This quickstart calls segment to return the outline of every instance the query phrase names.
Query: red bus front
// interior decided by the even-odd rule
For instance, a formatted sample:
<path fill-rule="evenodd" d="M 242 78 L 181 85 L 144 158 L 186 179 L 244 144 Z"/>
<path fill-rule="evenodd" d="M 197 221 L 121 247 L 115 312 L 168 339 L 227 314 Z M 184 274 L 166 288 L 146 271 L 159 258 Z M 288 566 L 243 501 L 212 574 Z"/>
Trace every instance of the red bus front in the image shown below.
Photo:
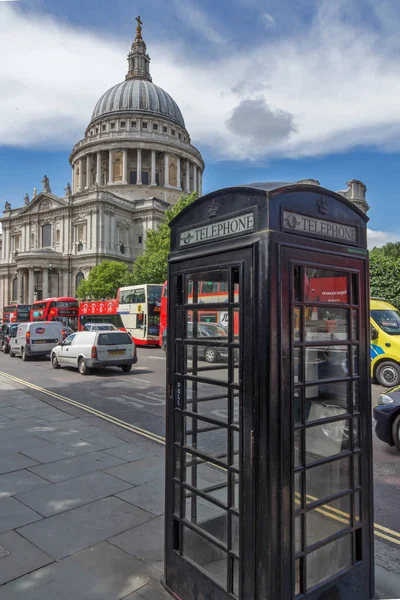
<path fill-rule="evenodd" d="M 50 298 L 33 302 L 30 314 L 30 321 L 58 321 L 69 327 L 75 331 L 78 329 L 78 319 L 79 305 L 76 298 L 68 297 L 60 297 L 56 298 Z"/>
<path fill-rule="evenodd" d="M 15 323 L 26 322 L 30 320 L 30 313 L 31 305 L 23 304 L 14 304 L 5 306 L 3 310 L 3 323 Z"/>
<path fill-rule="evenodd" d="M 79 310 L 79 317 L 78 330 L 82 331 L 87 323 L 108 323 L 112 324 L 122 331 L 126 331 L 123 325 L 121 317 L 117 312 L 118 302 L 115 298 L 111 300 L 99 301 L 84 301 L 80 303 Z"/>
<path fill-rule="evenodd" d="M 163 332 L 167 325 L 167 307 L 168 287 L 168 283 L 166 280 L 163 285 L 161 296 L 160 320 L 159 337 L 159 345 L 162 346 L 162 336 Z"/>

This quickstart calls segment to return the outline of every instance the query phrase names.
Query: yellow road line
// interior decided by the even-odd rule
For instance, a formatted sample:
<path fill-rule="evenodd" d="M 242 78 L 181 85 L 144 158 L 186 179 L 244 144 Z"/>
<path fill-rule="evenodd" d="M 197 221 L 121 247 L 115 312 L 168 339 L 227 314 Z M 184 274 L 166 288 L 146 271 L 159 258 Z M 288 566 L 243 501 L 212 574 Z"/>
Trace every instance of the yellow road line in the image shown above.
<path fill-rule="evenodd" d="M 0 376 L 4 377 L 59 400 L 81 409 L 111 423 L 162 445 L 165 445 L 165 438 L 142 428 L 130 424 L 117 418 L 90 407 L 52 391 L 46 389 L 4 372 L 0 372 Z M 400 533 L 375 523 L 374 526 L 374 532 L 376 536 L 389 541 L 400 546 Z M 327 505 L 323 505 L 315 510 L 333 519 L 346 524 L 349 522 L 349 514 Z M 307 495 L 312 501 L 318 500 L 315 496 Z M 228 470 L 224 468 L 214 464 L 222 470 Z M 300 503 L 297 499 L 295 503 Z M 297 497 L 300 494 L 296 493 Z M 336 514 L 343 517 L 336 516 Z"/>

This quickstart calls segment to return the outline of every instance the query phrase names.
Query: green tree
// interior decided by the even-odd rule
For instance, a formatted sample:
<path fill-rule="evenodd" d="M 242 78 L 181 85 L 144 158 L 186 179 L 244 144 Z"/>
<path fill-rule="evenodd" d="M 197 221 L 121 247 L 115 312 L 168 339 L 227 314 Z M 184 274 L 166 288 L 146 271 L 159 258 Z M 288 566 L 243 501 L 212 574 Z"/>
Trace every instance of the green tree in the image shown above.
<path fill-rule="evenodd" d="M 396 257 L 396 253 L 384 253 L 381 248 L 374 248 L 370 253 L 370 293 L 371 297 L 376 297 L 383 298 L 400 310 L 400 258 Z"/>
<path fill-rule="evenodd" d="M 164 220 L 157 230 L 149 230 L 147 234 L 144 252 L 137 258 L 133 266 L 133 271 L 131 279 L 131 283 L 135 285 L 146 283 L 163 283 L 167 278 L 167 266 L 168 256 L 170 249 L 170 231 L 169 224 L 172 219 L 197 198 L 197 192 L 189 195 L 182 194 L 176 204 L 166 211 Z"/>
<path fill-rule="evenodd" d="M 374 247 L 370 254 L 373 255 L 378 254 L 395 259 L 400 259 L 400 242 L 388 242 L 387 244 L 381 247 Z"/>
<path fill-rule="evenodd" d="M 90 299 L 115 298 L 118 288 L 126 285 L 130 285 L 132 275 L 129 271 L 128 267 L 125 263 L 117 261 L 104 261 L 91 270 L 87 280 L 83 280 L 79 285 L 76 292 L 79 299 Z"/>

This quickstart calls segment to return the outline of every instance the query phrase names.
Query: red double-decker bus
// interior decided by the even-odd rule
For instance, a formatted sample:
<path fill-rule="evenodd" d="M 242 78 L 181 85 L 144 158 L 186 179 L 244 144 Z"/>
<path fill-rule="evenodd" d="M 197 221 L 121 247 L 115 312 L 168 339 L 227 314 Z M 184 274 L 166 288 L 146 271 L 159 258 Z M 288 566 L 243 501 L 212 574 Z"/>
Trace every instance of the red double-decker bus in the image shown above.
<path fill-rule="evenodd" d="M 69 327 L 75 331 L 78 329 L 78 318 L 79 304 L 77 298 L 67 297 L 60 297 L 58 298 L 49 298 L 33 302 L 30 313 L 30 321 L 58 321 Z"/>
<path fill-rule="evenodd" d="M 120 314 L 117 312 L 118 306 L 118 302 L 115 298 L 111 300 L 91 301 L 81 301 L 79 308 L 79 315 L 78 330 L 82 331 L 87 323 L 110 323 L 117 327 L 118 329 L 125 330 Z"/>
<path fill-rule="evenodd" d="M 18 304 L 17 303 L 4 306 L 3 313 L 3 323 L 17 323 L 29 321 L 30 315 L 31 305 L 23 304 Z"/>

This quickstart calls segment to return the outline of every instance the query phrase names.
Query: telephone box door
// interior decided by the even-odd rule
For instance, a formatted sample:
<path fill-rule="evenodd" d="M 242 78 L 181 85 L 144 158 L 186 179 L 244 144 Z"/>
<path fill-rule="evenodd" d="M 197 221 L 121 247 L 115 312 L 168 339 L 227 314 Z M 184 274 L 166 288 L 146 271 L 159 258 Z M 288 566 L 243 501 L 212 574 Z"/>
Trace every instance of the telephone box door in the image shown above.
<path fill-rule="evenodd" d="M 286 435 L 294 442 L 286 448 L 286 478 L 294 492 L 292 499 L 292 515 L 287 517 L 292 523 L 291 549 L 287 548 L 287 556 L 292 555 L 293 583 L 288 582 L 288 597 L 292 598 L 290 588 L 295 589 L 295 597 L 315 599 L 324 598 L 346 600 L 350 598 L 360 600 L 371 597 L 373 544 L 370 523 L 372 482 L 367 461 L 362 461 L 362 454 L 371 452 L 371 408 L 368 404 L 369 373 L 367 369 L 369 349 L 368 333 L 369 329 L 365 292 L 366 260 L 340 255 L 318 253 L 283 247 L 282 252 L 282 300 L 282 372 L 290 375 L 282 386 L 282 409 L 285 415 Z M 291 419 L 286 418 L 291 407 Z"/>
<path fill-rule="evenodd" d="M 246 249 L 239 252 L 229 252 L 213 257 L 188 260 L 170 265 L 169 279 L 168 347 L 169 357 L 169 385 L 168 434 L 174 443 L 168 443 L 167 471 L 166 536 L 167 551 L 166 585 L 179 597 L 189 600 L 200 597 L 221 600 L 232 598 L 248 599 L 254 596 L 254 545 L 252 505 L 253 476 L 252 467 L 243 469 L 243 464 L 251 464 L 253 422 L 252 418 L 253 386 L 251 373 L 252 351 L 252 250 Z"/>

